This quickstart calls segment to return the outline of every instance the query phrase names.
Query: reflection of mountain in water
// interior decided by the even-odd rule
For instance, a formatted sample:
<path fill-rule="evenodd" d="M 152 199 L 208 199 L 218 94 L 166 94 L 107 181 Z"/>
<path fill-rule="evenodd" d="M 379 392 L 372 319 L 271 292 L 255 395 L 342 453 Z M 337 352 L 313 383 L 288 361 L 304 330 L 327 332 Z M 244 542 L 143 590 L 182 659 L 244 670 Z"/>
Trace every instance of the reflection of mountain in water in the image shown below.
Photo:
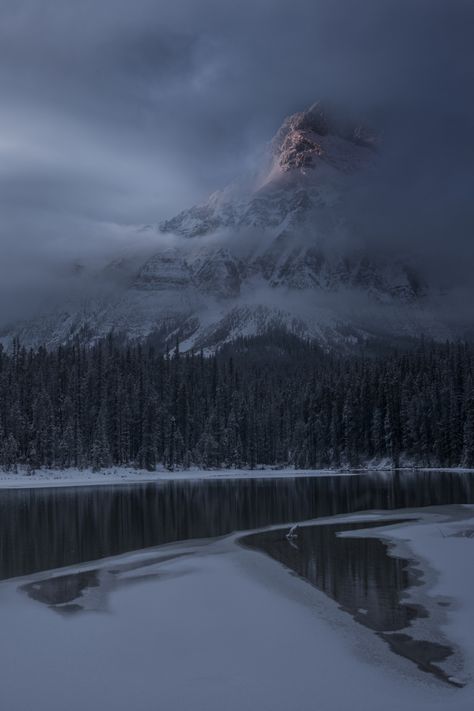
<path fill-rule="evenodd" d="M 449 646 L 432 640 L 414 639 L 411 635 L 400 632 L 407 629 L 418 618 L 427 617 L 428 613 L 424 608 L 403 601 L 405 591 L 411 586 L 417 584 L 419 579 L 408 560 L 388 555 L 388 545 L 375 537 L 340 537 L 339 533 L 402 523 L 402 520 L 392 519 L 372 522 L 307 526 L 300 528 L 295 542 L 289 542 L 285 536 L 286 530 L 272 530 L 244 537 L 241 541 L 244 546 L 263 551 L 308 581 L 335 601 L 358 622 L 378 633 L 389 645 L 394 652 L 414 662 L 421 670 L 428 672 L 449 683 L 459 685 L 436 663 L 443 662 L 454 653 Z M 437 629 L 433 635 L 442 639 Z"/>
<path fill-rule="evenodd" d="M 474 503 L 474 478 L 468 474 L 445 472 L 405 472 L 401 474 L 376 473 L 358 476 L 332 476 L 313 478 L 207 481 L 171 481 L 154 484 L 68 489 L 39 489 L 3 491 L 0 500 L 0 579 L 19 576 L 85 562 L 174 541 L 218 536 L 280 523 L 372 509 L 391 509 L 434 505 Z"/>

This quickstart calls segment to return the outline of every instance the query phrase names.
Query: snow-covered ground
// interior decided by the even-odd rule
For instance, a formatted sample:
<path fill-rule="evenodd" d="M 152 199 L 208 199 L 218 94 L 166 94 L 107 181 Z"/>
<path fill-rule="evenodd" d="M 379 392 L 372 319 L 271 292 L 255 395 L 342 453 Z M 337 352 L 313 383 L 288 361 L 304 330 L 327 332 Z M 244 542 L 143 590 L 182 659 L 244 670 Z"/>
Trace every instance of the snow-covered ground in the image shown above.
<path fill-rule="evenodd" d="M 0 488 L 24 488 L 61 486 L 105 485 L 129 483 L 157 482 L 171 480 L 234 479 L 299 477 L 332 476 L 362 473 L 345 471 L 338 472 L 326 470 L 265 469 L 243 470 L 232 469 L 212 470 L 191 469 L 187 470 L 169 471 L 165 469 L 159 469 L 155 472 L 123 467 L 117 467 L 94 472 L 89 469 L 80 470 L 72 468 L 63 470 L 38 470 L 35 474 L 29 475 L 24 469 L 17 472 L 0 472 Z"/>
<path fill-rule="evenodd" d="M 377 535 L 382 538 L 386 538 L 394 544 L 394 552 L 406 557 L 406 553 L 420 563 L 424 572 L 425 588 L 414 588 L 411 593 L 414 603 L 426 593 L 431 600 L 445 600 L 448 606 L 446 618 L 441 626 L 447 639 L 460 649 L 463 657 L 463 668 L 459 674 L 461 681 L 467 682 L 468 694 L 474 709 L 474 515 L 474 505 L 460 507 L 442 507 L 433 511 L 446 511 L 446 516 L 424 512 L 421 522 L 415 522 L 394 528 L 389 531 L 381 530 Z"/>
<path fill-rule="evenodd" d="M 232 469 L 210 470 L 195 469 L 171 471 L 164 469 L 158 469 L 154 472 L 127 467 L 114 467 L 95 472 L 90 469 L 78 469 L 72 468 L 61 470 L 42 469 L 30 474 L 21 469 L 16 472 L 5 472 L 0 470 L 0 489 L 78 486 L 105 485 L 154 482 L 174 480 L 253 479 L 260 478 L 317 477 L 359 475 L 377 471 L 382 473 L 386 471 L 392 471 L 388 465 L 381 466 L 363 469 L 349 470 L 302 470 L 291 468 L 277 469 L 267 468 L 250 470 L 246 469 Z M 474 473 L 474 469 L 457 469 L 423 469 L 423 471 L 446 471 Z"/>
<path fill-rule="evenodd" d="M 386 644 L 366 628 L 358 624 L 326 596 L 262 554 L 239 547 L 234 536 L 221 540 L 177 544 L 0 584 L 0 704 L 5 710 L 93 711 L 148 711 L 159 708 L 165 711 L 333 711 L 470 711 L 474 704 L 474 685 L 470 677 L 474 648 L 472 633 L 474 618 L 474 539 L 460 535 L 474 529 L 472 510 L 456 508 L 443 518 L 442 510 L 420 513 L 421 521 L 381 529 L 381 533 L 408 547 L 436 572 L 425 594 L 449 596 L 453 604 L 448 608 L 445 629 L 447 636 L 462 647 L 467 659 L 462 678 L 468 684 L 460 690 L 419 671 L 412 663 L 391 653 Z M 88 575 L 93 577 L 74 601 L 70 600 L 75 578 L 85 580 Z M 51 588 L 51 577 L 71 574 L 67 582 Z M 66 596 L 69 607 L 61 608 L 61 595 Z"/>

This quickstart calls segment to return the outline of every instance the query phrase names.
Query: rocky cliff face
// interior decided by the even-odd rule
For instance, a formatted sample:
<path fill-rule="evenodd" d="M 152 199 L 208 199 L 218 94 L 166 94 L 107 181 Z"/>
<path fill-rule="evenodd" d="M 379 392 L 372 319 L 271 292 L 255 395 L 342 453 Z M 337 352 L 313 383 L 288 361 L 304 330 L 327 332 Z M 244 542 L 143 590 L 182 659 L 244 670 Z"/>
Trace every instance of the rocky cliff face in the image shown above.
<path fill-rule="evenodd" d="M 98 285 L 112 274 L 119 274 L 114 287 L 102 295 L 71 303 L 11 330 L 27 343 L 60 344 L 77 335 L 90 342 L 114 330 L 136 339 L 159 333 L 162 340 L 180 340 L 184 347 L 215 347 L 239 335 L 251 335 L 274 327 L 283 328 L 328 345 L 343 344 L 366 339 L 427 335 L 442 339 L 455 334 L 438 315 L 436 290 L 425 283 L 418 269 L 407 260 L 369 251 L 360 235 L 355 235 L 345 206 L 362 176 L 377 170 L 378 135 L 364 126 L 333 119 L 318 103 L 308 110 L 287 118 L 271 143 L 264 166 L 257 177 L 247 183 L 236 184 L 212 195 L 205 203 L 188 209 L 156 228 L 159 243 L 159 233 L 168 235 L 173 247 L 161 248 L 138 264 L 136 258 L 127 263 L 120 259 L 94 278 Z"/>

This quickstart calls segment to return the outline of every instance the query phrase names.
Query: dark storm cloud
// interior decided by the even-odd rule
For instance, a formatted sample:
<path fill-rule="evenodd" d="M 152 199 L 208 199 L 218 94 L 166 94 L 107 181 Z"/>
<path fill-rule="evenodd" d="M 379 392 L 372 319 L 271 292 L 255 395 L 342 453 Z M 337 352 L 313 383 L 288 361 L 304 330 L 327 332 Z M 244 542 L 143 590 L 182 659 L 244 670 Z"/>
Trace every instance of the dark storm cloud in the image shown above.
<path fill-rule="evenodd" d="M 472 35 L 474 8 L 470 0 L 245 0 L 235 3 L 224 0 L 80 0 L 3 0 L 0 11 L 0 259 L 10 281 L 30 279 L 33 265 L 56 263 L 86 254 L 100 253 L 133 237 L 133 225 L 160 220 L 234 178 L 251 163 L 287 113 L 302 109 L 320 96 L 366 117 L 384 128 L 383 179 L 361 191 L 358 217 L 360 229 L 382 241 L 411 241 L 438 266 L 451 254 L 453 274 L 473 257 L 471 190 L 473 172 L 472 137 L 474 58 Z"/>

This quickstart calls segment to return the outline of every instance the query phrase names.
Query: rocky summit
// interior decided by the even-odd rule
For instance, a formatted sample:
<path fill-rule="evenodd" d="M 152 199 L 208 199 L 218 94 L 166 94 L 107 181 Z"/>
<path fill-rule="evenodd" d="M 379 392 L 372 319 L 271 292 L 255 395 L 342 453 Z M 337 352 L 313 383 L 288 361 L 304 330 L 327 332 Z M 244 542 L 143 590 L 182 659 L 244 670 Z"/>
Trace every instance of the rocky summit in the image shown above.
<path fill-rule="evenodd" d="M 407 254 L 383 254 L 367 244 L 351 219 L 354 196 L 366 177 L 376 175 L 379 152 L 383 150 L 377 133 L 361 123 L 339 120 L 317 102 L 306 111 L 287 117 L 269 145 L 259 172 L 211 195 L 209 199 L 152 228 L 156 236 L 156 249 L 144 255 L 134 254 L 114 260 L 104 271 L 74 274 L 76 297 L 41 313 L 32 320 L 11 326 L 4 334 L 4 342 L 17 335 L 26 345 L 57 345 L 78 337 L 89 344 L 113 331 L 137 340 L 153 336 L 162 344 L 180 342 L 183 349 L 198 348 L 213 349 L 239 336 L 259 334 L 274 328 L 284 329 L 332 348 L 376 340 L 394 340 L 421 336 L 442 340 L 461 334 L 443 315 L 443 292 L 424 278 L 422 268 Z"/>

